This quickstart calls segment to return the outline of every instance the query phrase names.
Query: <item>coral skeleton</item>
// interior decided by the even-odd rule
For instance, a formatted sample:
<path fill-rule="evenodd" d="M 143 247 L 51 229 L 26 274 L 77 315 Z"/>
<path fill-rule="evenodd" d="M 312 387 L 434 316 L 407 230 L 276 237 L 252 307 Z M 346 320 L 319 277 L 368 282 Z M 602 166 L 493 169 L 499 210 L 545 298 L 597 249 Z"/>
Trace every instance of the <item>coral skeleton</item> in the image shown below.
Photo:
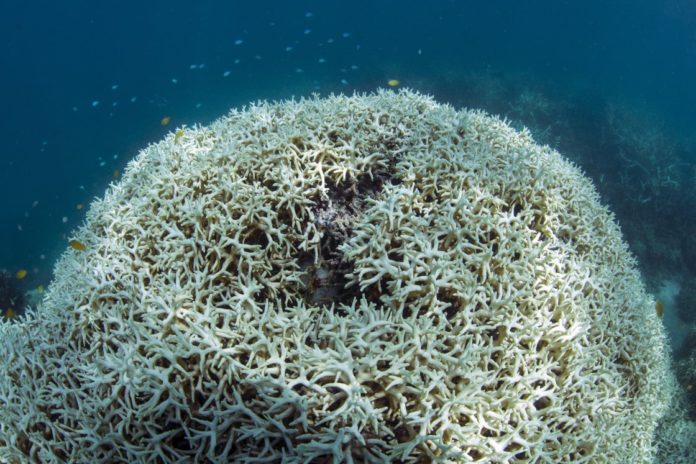
<path fill-rule="evenodd" d="M 67 249 L 55 266 L 55 276 L 41 304 L 13 323 L 0 322 L 0 462 L 119 462 L 313 462 L 650 463 L 654 455 L 653 434 L 673 395 L 664 330 L 612 214 L 600 203 L 594 187 L 576 166 L 499 119 L 477 111 L 456 110 L 410 90 L 257 104 L 232 112 L 206 127 L 183 128 L 141 151 L 105 195 L 91 204 L 84 224 L 71 237 L 85 244 L 86 250 Z"/>

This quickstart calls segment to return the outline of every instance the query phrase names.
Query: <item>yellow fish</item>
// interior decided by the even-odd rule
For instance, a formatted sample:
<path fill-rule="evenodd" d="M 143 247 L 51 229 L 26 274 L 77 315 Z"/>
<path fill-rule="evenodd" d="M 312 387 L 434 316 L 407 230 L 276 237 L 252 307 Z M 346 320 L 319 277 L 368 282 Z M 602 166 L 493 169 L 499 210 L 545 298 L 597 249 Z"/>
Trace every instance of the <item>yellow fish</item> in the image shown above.
<path fill-rule="evenodd" d="M 391 79 L 387 81 L 387 84 L 392 87 L 395 87 L 400 85 L 400 81 L 396 79 Z"/>
<path fill-rule="evenodd" d="M 70 247 L 78 251 L 85 251 L 88 247 L 83 243 L 77 240 L 74 239 L 69 241 L 69 243 Z"/>
<path fill-rule="evenodd" d="M 28 273 L 26 269 L 19 269 L 16 273 L 16 278 L 22 280 L 20 279 L 24 279 L 26 277 Z"/>
<path fill-rule="evenodd" d="M 13 308 L 8 308 L 5 312 L 4 316 L 8 319 L 12 319 L 15 315 Z"/>
<path fill-rule="evenodd" d="M 40 294 L 44 293 L 44 289 L 45 290 L 43 285 L 39 285 L 36 287 L 36 291 Z"/>
<path fill-rule="evenodd" d="M 160 122 L 162 126 L 166 126 L 170 123 L 171 119 L 171 117 L 169 116 L 164 116 L 161 120 Z"/>
<path fill-rule="evenodd" d="M 177 129 L 175 133 L 174 141 L 177 142 L 184 136 L 184 130 L 182 129 Z"/>
<path fill-rule="evenodd" d="M 84 204 L 83 203 L 80 203 L 76 204 L 76 209 L 78 210 L 82 210 L 84 208 Z"/>
<path fill-rule="evenodd" d="M 120 170 L 117 169 L 112 172 L 112 178 L 115 179 L 119 178 L 120 176 Z"/>
<path fill-rule="evenodd" d="M 661 319 L 664 315 L 664 307 L 663 303 L 659 300 L 656 300 L 655 304 L 655 308 L 657 316 Z"/>

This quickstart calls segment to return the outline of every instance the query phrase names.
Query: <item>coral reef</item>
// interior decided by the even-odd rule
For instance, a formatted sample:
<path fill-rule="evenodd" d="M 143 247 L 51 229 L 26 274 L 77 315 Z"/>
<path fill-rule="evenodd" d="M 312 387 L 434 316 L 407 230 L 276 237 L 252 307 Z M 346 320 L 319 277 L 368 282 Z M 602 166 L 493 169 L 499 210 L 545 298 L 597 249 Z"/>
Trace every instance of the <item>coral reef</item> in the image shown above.
<path fill-rule="evenodd" d="M 684 180 L 683 173 L 687 165 L 679 158 L 677 144 L 668 137 L 664 129 L 656 122 L 650 120 L 644 115 L 638 116 L 626 108 L 616 105 L 608 105 L 606 109 L 606 123 L 607 136 L 615 145 L 618 154 L 623 161 L 620 175 L 622 188 L 631 192 L 630 199 L 641 204 L 662 200 L 677 195 Z"/>
<path fill-rule="evenodd" d="M 499 72 L 492 68 L 461 71 L 442 61 L 438 77 L 424 75 L 418 83 L 440 97 L 461 107 L 484 108 L 493 113 L 504 115 L 513 127 L 529 129 L 537 143 L 550 145 L 578 164 L 594 181 L 602 198 L 616 215 L 633 252 L 637 254 L 649 290 L 656 290 L 661 280 L 685 273 L 696 275 L 696 246 L 691 238 L 696 232 L 692 215 L 684 213 L 696 210 L 696 145 L 682 134 L 676 132 L 664 118 L 638 103 L 619 99 L 608 100 L 601 90 L 586 82 L 561 86 L 540 76 L 519 73 Z"/>
<path fill-rule="evenodd" d="M 659 426 L 656 432 L 657 456 L 657 462 L 661 464 L 690 464 L 696 461 L 696 346 L 694 342 L 696 338 L 696 329 L 692 328 L 686 344 L 682 349 L 682 354 L 675 364 L 676 379 L 679 383 L 680 389 L 663 421 Z"/>
<path fill-rule="evenodd" d="M 665 333 L 612 215 L 600 204 L 593 186 L 572 163 L 496 118 L 474 111 L 459 111 L 408 91 L 257 104 L 205 126 L 185 129 L 142 151 L 103 198 L 92 203 L 85 224 L 73 236 L 85 249 L 68 249 L 60 259 L 43 302 L 18 323 L 0 325 L 0 458 L 4 462 L 435 462 L 563 462 L 650 463 L 654 453 L 653 435 L 676 390 L 667 362 Z"/>
<path fill-rule="evenodd" d="M 688 400 L 683 393 L 676 397 L 664 420 L 659 426 L 656 431 L 656 442 L 657 446 L 656 463 L 663 464 L 691 464 L 696 462 L 696 423 L 693 416 L 689 417 L 686 412 L 689 407 L 687 403 L 689 399 Z M 691 399 L 693 409 L 693 396 Z"/>
<path fill-rule="evenodd" d="M 522 123 L 531 133 L 535 141 L 540 144 L 545 144 L 556 147 L 562 143 L 560 133 L 568 133 L 568 123 L 566 119 L 557 117 L 558 115 L 570 111 L 559 102 L 550 98 L 539 90 L 524 87 L 511 102 L 506 116 L 512 119 L 514 127 L 516 123 Z"/>
<path fill-rule="evenodd" d="M 634 245 L 641 241 L 644 245 L 633 248 L 638 253 L 647 278 L 655 282 L 676 274 L 696 273 L 696 268 L 693 264 L 692 240 L 685 240 L 684 237 L 691 237 L 694 228 L 692 216 L 684 212 L 693 210 L 696 203 L 696 195 L 692 185 L 696 175 L 694 148 L 667 130 L 664 124 L 651 114 L 626 105 L 608 104 L 605 111 L 603 145 L 600 149 L 611 162 L 604 169 L 606 181 L 604 188 L 620 220 L 629 242 Z"/>
<path fill-rule="evenodd" d="M 683 348 L 688 353 L 675 362 L 675 367 L 676 375 L 684 393 L 684 403 L 686 406 L 684 409 L 691 420 L 696 420 L 696 343 L 693 342 L 694 337 L 696 337 L 696 329 L 692 328 L 690 338 L 692 341 L 688 347 Z"/>

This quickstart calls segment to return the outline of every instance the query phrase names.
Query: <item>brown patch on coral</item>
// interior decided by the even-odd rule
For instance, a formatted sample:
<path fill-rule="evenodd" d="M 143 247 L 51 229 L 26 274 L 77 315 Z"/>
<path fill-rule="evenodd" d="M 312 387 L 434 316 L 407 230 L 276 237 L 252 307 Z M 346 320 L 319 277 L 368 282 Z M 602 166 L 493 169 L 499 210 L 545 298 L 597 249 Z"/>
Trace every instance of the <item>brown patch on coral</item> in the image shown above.
<path fill-rule="evenodd" d="M 356 181 L 330 186 L 329 195 L 330 200 L 319 203 L 314 209 L 315 225 L 322 233 L 319 262 L 315 262 L 313 256 L 305 255 L 299 261 L 301 266 L 307 270 L 306 281 L 306 303 L 314 305 L 348 304 L 363 294 L 355 287 L 347 287 L 346 275 L 353 271 L 353 264 L 345 259 L 339 247 L 349 239 L 352 233 L 352 225 L 363 214 L 368 199 L 376 196 L 386 183 L 396 183 L 396 179 L 387 172 L 377 172 L 371 176 L 363 175 Z"/>

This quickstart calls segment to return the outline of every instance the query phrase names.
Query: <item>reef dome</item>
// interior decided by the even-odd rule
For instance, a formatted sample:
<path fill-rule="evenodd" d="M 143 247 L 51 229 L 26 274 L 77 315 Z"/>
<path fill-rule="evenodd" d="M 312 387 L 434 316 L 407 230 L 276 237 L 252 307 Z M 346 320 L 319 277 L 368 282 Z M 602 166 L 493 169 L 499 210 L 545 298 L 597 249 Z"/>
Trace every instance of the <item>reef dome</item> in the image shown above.
<path fill-rule="evenodd" d="M 0 459 L 4 462 L 550 462 L 649 463 L 653 455 L 653 433 L 672 396 L 664 330 L 611 213 L 601 205 L 594 187 L 576 166 L 499 119 L 478 111 L 458 110 L 409 91 L 254 104 L 203 127 L 182 128 L 141 151 L 101 199 L 92 202 L 85 223 L 70 237 L 84 246 L 68 248 L 55 266 L 55 277 L 42 303 L 15 322 L 0 324 Z"/>

